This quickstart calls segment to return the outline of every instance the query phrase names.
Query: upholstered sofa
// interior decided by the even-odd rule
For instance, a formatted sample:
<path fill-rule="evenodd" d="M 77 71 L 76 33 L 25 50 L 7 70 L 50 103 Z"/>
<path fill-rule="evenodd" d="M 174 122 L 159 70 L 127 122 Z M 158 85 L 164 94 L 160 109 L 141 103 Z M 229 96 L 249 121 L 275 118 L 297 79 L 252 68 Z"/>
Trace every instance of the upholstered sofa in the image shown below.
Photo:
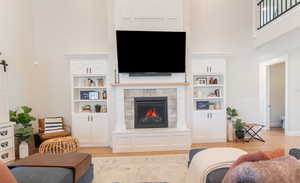
<path fill-rule="evenodd" d="M 206 183 L 221 183 L 225 175 L 229 168 L 222 168 L 218 169 L 209 173 L 206 179 Z M 193 158 L 197 153 L 202 151 L 206 149 L 204 148 L 200 149 L 192 149 L 189 153 L 189 160 L 188 165 L 189 167 L 191 163 L 193 159 Z M 293 156 L 298 159 L 300 159 L 300 149 L 290 149 L 289 154 L 289 155 Z"/>

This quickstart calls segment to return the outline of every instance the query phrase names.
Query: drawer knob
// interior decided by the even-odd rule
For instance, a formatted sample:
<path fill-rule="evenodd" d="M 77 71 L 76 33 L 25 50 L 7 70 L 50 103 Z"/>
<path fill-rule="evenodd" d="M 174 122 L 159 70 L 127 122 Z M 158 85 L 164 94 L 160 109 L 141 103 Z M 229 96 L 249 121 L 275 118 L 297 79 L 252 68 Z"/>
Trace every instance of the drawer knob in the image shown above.
<path fill-rule="evenodd" d="M 6 153 L 2 155 L 1 156 L 2 159 L 7 159 L 9 155 L 10 154 Z"/>
<path fill-rule="evenodd" d="M 8 134 L 8 130 L 4 131 L 0 131 L 0 135 L 2 136 L 6 136 Z"/>
<path fill-rule="evenodd" d="M 8 147 L 8 142 L 3 142 L 5 143 L 1 143 L 1 147 L 3 148 Z"/>

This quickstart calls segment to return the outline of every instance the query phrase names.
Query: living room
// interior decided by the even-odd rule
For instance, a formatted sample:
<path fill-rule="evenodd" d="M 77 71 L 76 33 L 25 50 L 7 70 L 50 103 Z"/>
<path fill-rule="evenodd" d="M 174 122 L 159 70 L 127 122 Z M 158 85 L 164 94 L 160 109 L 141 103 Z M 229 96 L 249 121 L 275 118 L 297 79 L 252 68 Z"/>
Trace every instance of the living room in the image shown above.
<path fill-rule="evenodd" d="M 68 140 L 76 151 L 89 154 L 93 164 L 94 182 L 107 183 L 117 182 L 124 183 L 160 182 L 175 183 L 188 181 L 186 177 L 193 177 L 191 169 L 197 169 L 197 159 L 187 168 L 191 150 L 206 148 L 223 148 L 217 152 L 226 154 L 226 148 L 235 148 L 228 158 L 235 153 L 241 156 L 244 152 L 271 151 L 281 147 L 287 155 L 291 149 L 299 147 L 300 127 L 298 123 L 300 116 L 297 110 L 300 88 L 298 84 L 299 53 L 299 2 L 294 0 L 285 4 L 278 0 L 270 2 L 266 0 L 259 1 L 191 0 L 87 0 L 68 1 L 64 0 L 40 1 L 36 0 L 3 0 L 3 4 L 0 8 L 0 20 L 2 24 L 0 32 L 0 98 L 3 102 L 0 106 L 0 121 L 5 125 L 11 125 L 13 141 L 19 142 L 10 149 L 8 159 L 16 164 L 21 157 L 28 158 L 40 151 L 45 151 L 51 146 L 50 142 L 57 143 L 47 123 L 59 123 L 58 132 L 64 131 L 62 136 L 70 136 Z M 270 65 L 284 63 L 282 109 L 276 124 L 284 128 L 273 128 L 270 116 L 277 103 L 270 99 L 273 93 L 278 94 L 277 89 L 271 89 L 270 81 L 278 85 L 279 81 L 270 79 Z M 19 123 L 17 114 L 26 112 L 32 116 L 29 127 L 32 131 L 24 152 L 16 129 L 21 128 L 8 121 L 10 111 L 17 111 L 15 119 L 10 116 L 10 120 Z M 243 128 L 241 138 L 236 138 L 239 127 Z M 121 173 L 116 173 L 110 169 L 116 170 Z"/>

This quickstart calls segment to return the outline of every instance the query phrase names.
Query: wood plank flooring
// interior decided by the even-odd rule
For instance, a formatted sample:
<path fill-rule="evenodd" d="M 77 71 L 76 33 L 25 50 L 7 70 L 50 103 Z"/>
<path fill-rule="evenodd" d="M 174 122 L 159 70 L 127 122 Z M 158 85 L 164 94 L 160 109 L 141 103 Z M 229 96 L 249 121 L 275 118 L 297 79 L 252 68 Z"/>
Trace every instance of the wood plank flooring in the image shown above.
<path fill-rule="evenodd" d="M 284 133 L 282 129 L 275 129 L 277 128 L 269 130 L 263 131 L 261 134 L 266 141 L 265 143 L 258 141 L 252 141 L 248 143 L 246 142 L 239 142 L 217 143 L 213 143 L 193 144 L 191 148 L 201 148 L 222 147 L 233 147 L 242 149 L 248 152 L 252 152 L 262 150 L 270 150 L 278 148 L 284 148 L 287 153 L 290 148 L 300 148 L 300 137 L 292 137 L 284 136 Z M 184 150 L 176 151 L 153 152 L 148 152 L 126 153 L 112 153 L 112 149 L 109 147 L 86 147 L 84 148 L 80 148 L 80 152 L 87 152 L 93 155 L 93 157 L 104 157 L 127 156 L 139 156 L 156 155 L 179 154 L 184 154 L 188 152 Z"/>

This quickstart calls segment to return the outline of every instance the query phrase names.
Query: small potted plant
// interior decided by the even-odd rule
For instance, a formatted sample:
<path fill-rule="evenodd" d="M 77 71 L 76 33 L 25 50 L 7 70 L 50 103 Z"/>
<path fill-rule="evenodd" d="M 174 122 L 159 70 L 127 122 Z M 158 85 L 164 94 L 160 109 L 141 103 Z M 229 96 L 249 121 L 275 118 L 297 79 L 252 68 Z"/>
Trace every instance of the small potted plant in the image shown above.
<path fill-rule="evenodd" d="M 245 133 L 244 128 L 245 122 L 244 122 L 240 119 L 236 119 L 233 124 L 233 125 L 235 129 L 235 134 L 238 139 L 243 139 L 245 137 Z"/>
<path fill-rule="evenodd" d="M 28 156 L 29 154 L 29 150 L 27 141 L 33 134 L 33 128 L 31 122 L 32 121 L 36 120 L 36 118 L 30 115 L 30 114 L 32 110 L 31 108 L 26 106 L 22 106 L 21 108 L 21 112 L 17 110 L 11 110 L 9 114 L 10 114 L 10 121 L 16 123 L 16 130 L 15 135 L 17 139 L 20 143 L 19 148 L 19 156 L 20 158 L 24 158 Z"/>
<path fill-rule="evenodd" d="M 96 113 L 100 113 L 101 111 L 101 105 L 97 104 L 95 106 L 95 111 Z"/>

